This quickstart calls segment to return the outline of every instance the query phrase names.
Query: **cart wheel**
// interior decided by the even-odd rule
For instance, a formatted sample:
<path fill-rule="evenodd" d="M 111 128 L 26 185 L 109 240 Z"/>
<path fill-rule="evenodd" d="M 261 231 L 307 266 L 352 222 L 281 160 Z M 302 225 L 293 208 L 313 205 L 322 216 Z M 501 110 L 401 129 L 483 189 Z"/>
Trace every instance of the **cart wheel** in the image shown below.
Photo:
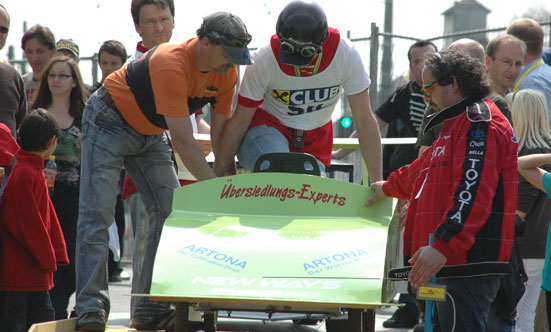
<path fill-rule="evenodd" d="M 215 312 L 205 312 L 204 315 L 204 331 L 207 332 L 216 332 L 217 318 L 217 311 L 213 311 Z"/>
<path fill-rule="evenodd" d="M 375 332 L 375 322 L 376 314 L 375 310 L 371 309 L 362 312 L 362 332 Z"/>
<path fill-rule="evenodd" d="M 348 309 L 348 331 L 351 332 L 362 332 L 362 310 L 360 309 Z"/>
<path fill-rule="evenodd" d="M 191 330 L 188 317 L 189 313 L 189 303 L 183 302 L 178 302 L 175 306 L 175 331 L 173 332 L 191 332 Z"/>
<path fill-rule="evenodd" d="M 325 322 L 325 326 L 326 332 L 348 332 L 348 321 L 345 319 L 326 319 Z"/>

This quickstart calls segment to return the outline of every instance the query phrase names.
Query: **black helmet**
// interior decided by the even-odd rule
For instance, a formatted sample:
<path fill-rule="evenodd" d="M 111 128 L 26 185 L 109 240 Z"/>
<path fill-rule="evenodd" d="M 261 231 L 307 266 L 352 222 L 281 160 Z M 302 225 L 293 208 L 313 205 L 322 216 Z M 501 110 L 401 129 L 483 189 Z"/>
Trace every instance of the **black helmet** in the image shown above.
<path fill-rule="evenodd" d="M 280 60 L 286 64 L 302 66 L 308 64 L 312 59 L 316 53 L 321 53 L 321 46 L 328 35 L 328 28 L 327 19 L 323 10 L 317 3 L 302 1 L 293 1 L 286 6 L 279 15 L 276 27 L 276 33 L 281 43 L 280 52 Z"/>

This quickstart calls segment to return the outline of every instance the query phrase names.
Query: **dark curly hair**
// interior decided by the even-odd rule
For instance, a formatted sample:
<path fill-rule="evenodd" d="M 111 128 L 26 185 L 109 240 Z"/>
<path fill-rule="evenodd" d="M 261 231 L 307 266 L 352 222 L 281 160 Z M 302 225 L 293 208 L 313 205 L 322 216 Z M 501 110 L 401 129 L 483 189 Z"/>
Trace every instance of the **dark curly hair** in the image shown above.
<path fill-rule="evenodd" d="M 446 50 L 439 53 L 441 57 L 440 63 L 436 57 L 431 54 L 427 54 L 425 61 L 425 65 L 435 78 L 439 81 L 444 81 L 449 77 L 455 77 L 461 93 L 464 97 L 482 98 L 486 96 L 490 93 L 490 87 L 483 69 L 483 65 L 479 60 L 459 52 Z"/>

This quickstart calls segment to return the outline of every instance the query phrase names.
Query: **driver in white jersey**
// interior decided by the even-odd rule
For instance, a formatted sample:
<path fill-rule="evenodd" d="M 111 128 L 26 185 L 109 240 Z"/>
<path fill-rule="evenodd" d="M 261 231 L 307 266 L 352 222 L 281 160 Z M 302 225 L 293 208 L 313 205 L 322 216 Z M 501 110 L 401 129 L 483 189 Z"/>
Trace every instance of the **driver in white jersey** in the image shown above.
<path fill-rule="evenodd" d="M 360 142 L 360 147 L 372 183 L 382 179 L 380 134 L 376 120 L 371 110 L 368 90 L 370 83 L 359 54 L 349 41 L 341 38 L 338 30 L 328 27 L 325 14 L 319 5 L 311 2 L 293 1 L 285 7 L 279 16 L 276 26 L 276 34 L 272 36 L 269 45 L 259 49 L 253 57 L 254 64 L 247 67 L 240 89 L 235 113 L 226 123 L 220 141 L 221 148 L 213 169 L 218 176 L 223 176 L 237 153 L 240 164 L 247 169 L 252 170 L 257 159 L 263 154 L 275 152 L 300 152 L 312 154 L 317 160 L 324 175 L 325 165 L 330 165 L 333 140 L 332 114 L 343 89 L 347 96 Z"/>

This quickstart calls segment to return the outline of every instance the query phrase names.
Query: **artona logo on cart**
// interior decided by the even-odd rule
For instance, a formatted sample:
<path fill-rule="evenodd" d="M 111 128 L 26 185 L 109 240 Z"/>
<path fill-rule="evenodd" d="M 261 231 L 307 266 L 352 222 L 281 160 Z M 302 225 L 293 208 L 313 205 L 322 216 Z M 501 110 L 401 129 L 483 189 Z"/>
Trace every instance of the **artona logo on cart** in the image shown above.
<path fill-rule="evenodd" d="M 223 277 L 209 277 L 195 276 L 191 282 L 192 285 L 201 284 L 199 285 L 234 287 L 276 288 L 277 289 L 315 289 L 324 290 L 337 289 L 341 287 L 341 280 L 317 280 L 277 278 L 245 278 Z"/>
<path fill-rule="evenodd" d="M 361 249 L 357 249 L 353 250 L 347 251 L 340 253 L 336 253 L 332 255 L 312 260 L 312 261 L 303 263 L 304 271 L 308 272 L 309 275 L 311 275 L 334 269 L 350 264 L 366 257 L 370 254 L 366 251 Z"/>
<path fill-rule="evenodd" d="M 347 198 L 337 193 L 328 193 L 311 190 L 312 185 L 306 184 L 302 184 L 302 188 L 298 189 L 283 187 L 277 187 L 271 184 L 260 186 L 256 185 L 253 187 L 237 187 L 228 179 L 229 184 L 225 184 L 220 195 L 220 199 L 260 197 L 265 198 L 276 198 L 283 202 L 287 199 L 297 199 L 309 201 L 315 205 L 319 203 L 329 204 L 333 205 L 344 206 Z"/>

